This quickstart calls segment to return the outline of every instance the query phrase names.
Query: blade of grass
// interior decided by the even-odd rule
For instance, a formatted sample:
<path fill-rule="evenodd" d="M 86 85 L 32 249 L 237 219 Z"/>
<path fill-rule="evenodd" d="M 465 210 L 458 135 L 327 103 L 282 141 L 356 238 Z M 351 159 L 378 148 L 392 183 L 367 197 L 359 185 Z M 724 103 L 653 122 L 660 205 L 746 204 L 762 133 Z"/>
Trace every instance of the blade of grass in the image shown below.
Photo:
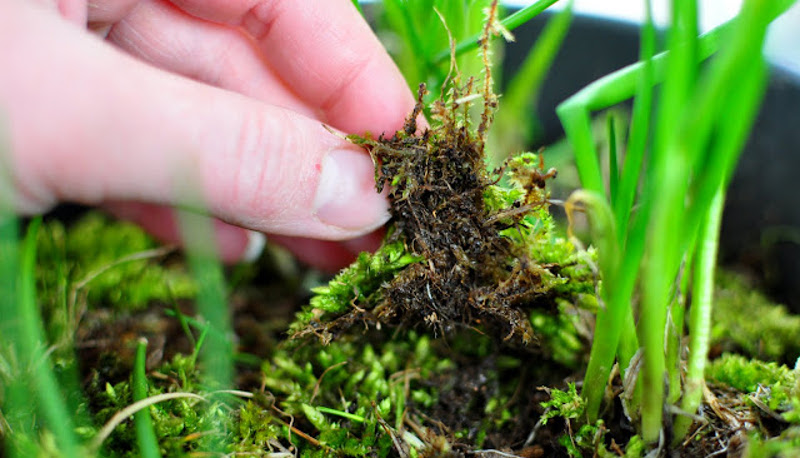
<path fill-rule="evenodd" d="M 721 108 L 728 116 L 716 135 L 717 141 L 710 154 L 713 159 L 729 158 L 727 162 L 711 167 L 703 176 L 707 178 L 704 184 L 716 182 L 718 187 L 710 203 L 706 206 L 701 198 L 694 197 L 688 219 L 691 225 L 702 208 L 707 208 L 700 230 L 700 240 L 695 269 L 693 289 L 693 303 L 690 312 L 689 326 L 690 330 L 689 359 L 687 363 L 686 388 L 681 405 L 683 412 L 695 413 L 701 403 L 705 368 L 710 338 L 710 319 L 712 308 L 713 282 L 721 216 L 724 199 L 724 191 L 736 160 L 742 149 L 753 122 L 766 85 L 766 66 L 762 57 L 758 56 L 741 57 L 741 61 L 751 61 L 744 74 L 737 72 L 737 94 Z M 676 439 L 686 435 L 692 422 L 689 417 L 681 416 L 675 420 Z M 743 24 L 746 33 L 759 29 Z M 758 18 L 758 12 L 750 12 L 750 18 Z"/>
<path fill-rule="evenodd" d="M 586 189 L 598 192 L 605 192 L 598 159 L 598 155 L 591 132 L 590 112 L 606 108 L 626 100 L 635 94 L 645 71 L 649 65 L 652 69 L 652 84 L 659 84 L 665 78 L 667 51 L 653 57 L 649 64 L 645 62 L 637 62 L 595 81 L 559 105 L 556 110 L 575 153 L 575 159 L 582 185 Z M 733 21 L 729 21 L 700 37 L 698 44 L 699 49 L 698 58 L 704 60 L 717 51 L 721 38 L 733 28 Z M 647 136 L 640 140 L 644 145 Z M 635 182 L 630 188 L 635 189 Z M 626 191 L 632 195 L 634 191 Z M 630 170 L 636 170 L 631 165 Z"/>
<path fill-rule="evenodd" d="M 209 330 L 200 354 L 207 383 L 221 387 L 229 387 L 233 379 L 233 367 L 232 358 L 233 348 L 230 338 L 232 334 L 229 313 L 226 298 L 226 290 L 221 267 L 215 248 L 213 229 L 209 218 L 193 211 L 180 210 L 178 214 L 189 266 L 199 286 L 197 297 L 198 312 L 208 322 Z"/>
<path fill-rule="evenodd" d="M 724 92 L 713 95 L 700 89 L 698 99 L 713 99 L 724 105 L 725 111 L 712 111 L 701 117 L 694 104 L 679 104 L 674 100 L 686 100 L 693 94 L 697 72 L 696 64 L 719 48 L 720 37 L 741 26 L 733 20 L 699 39 L 696 45 L 692 45 L 696 23 L 696 4 L 684 1 L 676 12 L 676 37 L 671 43 L 672 48 L 679 49 L 678 56 L 668 62 L 666 53 L 630 66 L 592 84 L 559 107 L 559 115 L 576 152 L 576 159 L 585 188 L 603 194 L 604 186 L 590 130 L 589 111 L 605 108 L 629 97 L 638 83 L 639 93 L 651 97 L 649 88 L 666 77 L 673 80 L 662 90 L 679 95 L 673 98 L 662 96 L 671 106 L 660 108 L 656 161 L 651 158 L 644 197 L 635 214 L 631 210 L 643 160 L 643 152 L 624 165 L 621 180 L 626 183 L 614 208 L 618 218 L 634 216 L 631 227 L 620 226 L 620 239 L 625 241 L 619 276 L 613 277 L 617 284 L 604 283 L 611 294 L 598 317 L 593 348 L 609 333 L 601 323 L 605 311 L 620 307 L 628 309 L 641 259 L 647 260 L 642 270 L 644 302 L 648 302 L 648 310 L 642 312 L 640 335 L 650 349 L 647 390 L 655 389 L 661 393 L 648 392 L 649 402 L 643 427 L 647 440 L 654 441 L 659 437 L 665 368 L 663 335 L 670 292 L 683 255 L 690 245 L 698 226 L 692 222 L 707 208 L 706 194 L 715 189 L 714 174 L 728 179 L 733 168 L 730 151 L 738 152 L 753 118 L 759 97 L 745 97 L 745 106 L 734 106 Z M 587 396 L 587 417 L 595 418 L 603 390 L 591 390 L 592 381 L 604 385 L 613 360 L 610 352 L 592 352 L 584 384 Z M 650 99 L 644 99 L 640 106 L 648 107 L 633 115 L 642 127 L 632 133 L 631 143 L 644 152 L 647 139 Z M 692 136 L 706 127 L 693 121 L 709 124 L 721 119 L 728 120 L 714 135 L 715 142 L 709 149 L 706 139 L 690 149 L 687 142 Z M 746 79 L 721 90 L 730 93 L 755 93 L 764 86 L 747 84 Z M 781 13 L 791 2 L 763 3 L 758 4 L 767 15 Z M 761 62 L 760 54 L 752 54 L 740 61 L 744 64 L 728 75 L 747 75 L 747 62 Z M 750 33 L 745 39 L 760 50 L 761 38 Z M 761 30 L 759 22 L 751 20 L 741 28 Z M 687 195 L 692 198 L 688 213 L 685 204 Z M 690 177 L 698 177 L 696 182 L 689 187 Z M 643 75 L 649 67 L 653 70 L 651 76 Z M 634 348 L 629 342 L 618 347 Z M 643 38 L 653 34 L 643 31 Z M 746 13 L 747 18 L 760 16 Z M 671 370 L 677 374 L 677 363 Z M 647 257 L 643 257 L 646 242 Z M 722 56 L 717 62 L 726 62 Z"/>
<path fill-rule="evenodd" d="M 352 0 L 352 2 L 354 6 L 359 12 L 363 17 L 363 10 L 360 5 L 359 0 Z"/>
<path fill-rule="evenodd" d="M 638 88 L 641 93 L 642 80 L 651 85 L 663 79 L 668 53 L 663 53 L 655 58 L 626 67 L 591 84 L 559 106 L 557 110 L 568 137 L 574 148 L 581 181 L 584 188 L 601 194 L 605 192 L 597 154 L 591 132 L 589 110 L 604 108 L 629 98 Z M 635 246 L 626 246 L 620 267 L 625 272 L 617 278 L 619 286 L 604 280 L 611 297 L 606 298 L 608 310 L 614 310 L 611 316 L 624 316 L 625 329 L 620 329 L 620 321 L 611 320 L 608 315 L 599 314 L 593 346 L 598 345 L 598 350 L 592 352 L 584 385 L 588 416 L 590 420 L 596 417 L 602 397 L 602 391 L 593 387 L 596 382 L 605 385 L 619 343 L 620 363 L 624 370 L 635 352 L 638 343 L 630 328 L 633 322 L 630 309 L 630 303 L 644 249 L 644 234 L 649 213 L 649 208 L 641 208 L 642 217 L 632 229 L 626 231 L 628 243 Z M 700 38 L 700 57 L 704 58 L 716 51 L 720 37 L 731 28 L 731 24 L 724 24 Z M 632 166 L 628 163 L 626 177 L 635 176 L 640 165 Z M 637 179 L 628 178 L 628 192 L 631 200 Z M 644 132 L 639 141 L 643 150 L 647 136 Z M 642 105 L 648 115 L 650 102 L 646 100 Z M 641 129 L 647 132 L 646 122 Z M 636 395 L 633 403 L 638 403 Z M 641 394 L 641 387 L 636 389 Z M 647 74 L 652 70 L 652 76 Z"/>
<path fill-rule="evenodd" d="M 674 146 L 675 129 L 678 125 L 695 87 L 698 72 L 697 13 L 696 0 L 674 0 L 672 4 L 672 21 L 668 36 L 668 51 L 666 66 L 666 77 L 662 88 L 651 160 L 653 165 L 648 168 L 648 185 L 642 204 L 654 207 L 646 236 L 646 255 L 642 265 L 642 297 L 638 330 L 639 338 L 643 345 L 643 364 L 640 379 L 643 389 L 641 409 L 641 433 L 644 440 L 651 443 L 657 442 L 661 434 L 665 377 L 670 377 L 676 368 L 668 367 L 665 352 L 665 329 L 670 301 L 670 286 L 676 276 L 682 254 L 680 250 L 681 219 L 691 170 L 692 151 Z"/>
<path fill-rule="evenodd" d="M 655 47 L 656 33 L 652 18 L 652 11 L 651 0 L 646 0 L 645 5 L 645 20 L 641 28 L 640 58 L 641 68 L 639 72 L 632 113 L 627 147 L 619 179 L 617 198 L 613 203 L 614 212 L 617 217 L 617 224 L 619 228 L 627 228 L 638 185 L 639 185 L 648 137 L 653 99 L 653 92 L 655 84 L 653 64 L 652 60 L 655 53 Z M 620 230 L 619 234 L 623 239 L 627 235 L 625 230 Z M 623 247 L 625 242 L 621 240 Z"/>
<path fill-rule="evenodd" d="M 720 180 L 727 182 L 731 175 L 749 130 L 746 126 L 752 123 L 764 89 L 765 71 L 761 50 L 768 25 L 782 9 L 776 8 L 769 2 L 746 2 L 741 13 L 742 22 L 728 51 L 715 62 L 707 78 L 702 81 L 699 99 L 686 123 L 685 148 L 707 152 L 698 158 L 698 167 L 701 171 L 698 183 L 692 187 L 692 199 L 699 204 L 691 206 L 688 219 L 693 225 L 684 229 L 689 230 L 703 218 L 704 210 L 715 194 Z M 700 124 L 702 120 L 713 119 L 722 115 L 727 121 L 719 126 L 726 132 L 713 132 L 715 125 Z M 712 135 L 718 140 L 711 149 L 707 145 Z M 703 126 L 692 130 L 691 126 Z M 753 75 L 751 81 L 746 75 Z"/>
<path fill-rule="evenodd" d="M 565 101 L 562 105 L 569 101 L 571 105 L 584 107 L 589 110 L 601 110 L 631 98 L 636 93 L 646 62 L 641 61 L 629 65 L 596 80 L 585 87 Z M 722 24 L 699 37 L 697 45 L 697 61 L 702 61 L 716 53 L 722 43 L 734 28 L 736 18 Z M 670 51 L 663 51 L 652 58 L 653 84 L 661 83 L 665 79 L 667 60 Z"/>
<path fill-rule="evenodd" d="M 617 348 L 618 336 L 622 325 L 626 321 L 622 315 L 625 311 L 625 307 L 614 307 L 608 303 L 598 309 L 595 334 L 590 352 L 589 364 L 583 386 L 583 396 L 587 400 L 586 413 L 589 423 L 595 423 Z M 620 253 L 613 214 L 602 194 L 586 190 L 578 190 L 573 192 L 565 204 L 566 213 L 570 224 L 568 230 L 571 236 L 573 212 L 578 209 L 584 210 L 589 221 L 593 241 L 597 245 L 599 270 L 604 283 L 602 297 L 606 298 L 608 285 L 613 285 L 618 269 L 618 257 Z M 609 339 L 607 334 L 615 334 L 617 338 Z"/>
<path fill-rule="evenodd" d="M 560 48 L 572 21 L 572 0 L 564 9 L 550 19 L 523 62 L 516 72 L 506 88 L 501 109 L 497 111 L 495 125 L 491 135 L 496 139 L 495 143 L 502 143 L 502 148 L 493 148 L 493 151 L 511 153 L 523 150 L 525 146 L 531 144 L 533 139 L 531 133 L 535 125 L 535 109 L 542 84 Z M 493 166 L 498 166 L 504 158 L 492 156 Z"/>
<path fill-rule="evenodd" d="M 511 31 L 535 17 L 559 0 L 540 0 L 525 7 L 501 20 L 500 22 L 507 30 Z M 456 55 L 459 56 L 466 52 L 474 50 L 479 47 L 480 33 L 477 33 L 457 43 L 456 48 Z M 435 64 L 440 64 L 447 61 L 450 57 L 450 49 L 448 48 L 435 55 L 432 61 Z"/>
<path fill-rule="evenodd" d="M 200 374 L 202 382 L 210 389 L 229 389 L 233 387 L 234 380 L 233 345 L 232 339 L 234 335 L 232 328 L 225 283 L 217 249 L 216 237 L 211 218 L 204 214 L 205 205 L 200 199 L 203 195 L 202 180 L 197 178 L 195 168 L 190 164 L 179 170 L 175 180 L 179 192 L 187 206 L 177 209 L 176 214 L 189 269 L 198 286 L 195 302 L 198 314 L 206 321 L 209 329 L 203 342 L 202 335 L 198 340 L 197 345 L 202 347 L 200 351 Z M 213 423 L 212 429 L 216 430 L 207 452 L 222 453 L 227 449 L 224 439 L 229 436 L 226 431 L 227 426 L 218 415 L 210 419 Z"/>
<path fill-rule="evenodd" d="M 566 135 L 574 151 L 575 161 L 582 188 L 605 196 L 605 189 L 597 151 L 592 133 L 590 113 L 583 101 L 573 96 L 558 106 L 556 111 L 560 119 Z"/>
<path fill-rule="evenodd" d="M 613 114 L 609 114 L 607 118 L 607 133 L 609 142 L 608 161 L 609 184 L 610 202 L 615 202 L 617 196 L 619 176 L 618 165 L 618 151 L 617 147 L 615 123 Z"/>
<path fill-rule="evenodd" d="M 322 406 L 317 406 L 316 409 L 320 412 L 338 416 L 359 423 L 364 423 L 366 418 L 351 413 Z"/>
<path fill-rule="evenodd" d="M 20 263 L 19 293 L 15 318 L 19 319 L 19 335 L 20 361 L 29 362 L 32 366 L 32 384 L 36 394 L 36 402 L 46 425 L 53 433 L 60 449 L 67 457 L 78 456 L 78 441 L 74 433 L 73 424 L 64 401 L 67 397 L 62 394 L 46 353 L 41 350 L 46 346 L 43 336 L 43 328 L 36 299 L 35 279 L 37 236 L 41 223 L 41 218 L 35 218 L 29 225 L 23 242 Z"/>
<path fill-rule="evenodd" d="M 140 455 L 145 458 L 156 458 L 161 456 L 154 428 L 149 410 L 143 409 L 134 414 L 134 419 L 137 441 Z M 137 344 L 137 349 L 134 362 L 134 368 L 132 384 L 134 402 L 138 402 L 143 400 L 147 397 L 148 391 L 145 365 L 146 361 L 147 339 L 140 338 Z"/>
<path fill-rule="evenodd" d="M 13 199 L 14 193 L 11 176 L 6 174 L 11 170 L 8 163 L 9 155 L 6 146 L 4 126 L 0 123 L 0 343 L 7 368 L 0 382 L 5 384 L 5 399 L 2 407 L 4 422 L 8 422 L 7 430 L 15 434 L 23 434 L 25 427 L 23 418 L 29 418 L 25 411 L 34 405 L 30 391 L 20 376 L 20 331 L 18 312 L 18 273 L 20 269 L 20 246 L 19 221 L 13 209 Z M 8 456 L 14 456 L 10 440 L 5 442 Z"/>
<path fill-rule="evenodd" d="M 705 382 L 704 374 L 710 343 L 711 317 L 714 288 L 714 278 L 724 197 L 724 189 L 721 185 L 708 210 L 707 216 L 701 227 L 699 244 L 697 249 L 692 287 L 692 302 L 689 321 L 689 354 L 687 364 L 685 387 L 681 404 L 681 410 L 688 413 L 695 413 L 700 405 Z M 680 441 L 686 436 L 693 421 L 692 417 L 680 416 L 675 419 L 674 427 L 676 441 Z"/>

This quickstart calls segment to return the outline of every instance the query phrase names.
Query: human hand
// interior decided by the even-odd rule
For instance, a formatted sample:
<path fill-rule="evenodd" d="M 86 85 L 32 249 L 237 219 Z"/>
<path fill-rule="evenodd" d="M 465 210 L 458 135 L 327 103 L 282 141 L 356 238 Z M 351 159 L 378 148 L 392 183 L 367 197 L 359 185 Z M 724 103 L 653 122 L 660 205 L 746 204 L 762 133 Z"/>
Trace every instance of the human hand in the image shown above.
<path fill-rule="evenodd" d="M 189 178 L 208 212 L 221 220 L 214 222 L 222 258 L 230 262 L 243 257 L 249 238 L 245 228 L 268 233 L 308 262 L 331 270 L 350 260 L 353 252 L 375 245 L 375 235 L 359 238 L 382 226 L 388 218 L 386 199 L 375 193 L 373 167 L 368 155 L 324 129 L 323 122 L 345 132 L 395 132 L 415 102 L 390 58 L 349 1 L 271 0 L 96 0 L 56 0 L 46 1 L 2 0 L 0 8 L 0 140 L 10 146 L 5 158 L 16 193 L 12 203 L 22 213 L 44 212 L 60 200 L 102 206 L 120 216 L 134 220 L 161 239 L 178 242 L 179 234 L 170 208 L 193 204 L 183 182 Z M 87 25 L 106 40 L 86 32 Z"/>

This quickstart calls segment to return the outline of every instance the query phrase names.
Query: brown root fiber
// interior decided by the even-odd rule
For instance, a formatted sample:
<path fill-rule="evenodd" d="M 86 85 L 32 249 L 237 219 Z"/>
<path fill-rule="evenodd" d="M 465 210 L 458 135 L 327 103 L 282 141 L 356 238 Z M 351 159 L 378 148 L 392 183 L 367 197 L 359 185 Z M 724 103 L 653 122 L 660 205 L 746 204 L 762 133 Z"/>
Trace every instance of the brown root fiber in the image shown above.
<path fill-rule="evenodd" d="M 525 183 L 515 183 L 521 192 L 508 208 L 488 208 L 486 195 L 499 180 L 500 170 L 490 174 L 486 169 L 483 136 L 469 129 L 469 101 L 477 97 L 472 91 L 473 83 L 471 78 L 464 87 L 451 89 L 446 100 L 435 101 L 432 115 L 433 127 L 417 133 L 417 118 L 421 112 L 425 86 L 420 84 L 417 106 L 407 120 L 403 129 L 390 138 L 353 140 L 367 147 L 376 165 L 376 180 L 379 193 L 387 184 L 395 230 L 390 238 L 402 240 L 407 250 L 425 260 L 408 266 L 383 287 L 384 307 L 379 307 L 378 320 L 408 324 L 424 323 L 445 334 L 455 326 L 479 326 L 492 331 L 506 340 L 513 339 L 527 345 L 533 337 L 530 321 L 519 306 L 530 303 L 545 292 L 540 274 L 542 267 L 529 259 L 523 244 L 515 243 L 503 232 L 517 227 L 524 218 L 546 205 L 545 179 L 554 176 L 554 171 L 544 175 L 535 164 L 527 164 L 524 170 L 510 170 L 509 175 Z M 491 110 L 484 110 L 481 126 L 486 126 Z"/>

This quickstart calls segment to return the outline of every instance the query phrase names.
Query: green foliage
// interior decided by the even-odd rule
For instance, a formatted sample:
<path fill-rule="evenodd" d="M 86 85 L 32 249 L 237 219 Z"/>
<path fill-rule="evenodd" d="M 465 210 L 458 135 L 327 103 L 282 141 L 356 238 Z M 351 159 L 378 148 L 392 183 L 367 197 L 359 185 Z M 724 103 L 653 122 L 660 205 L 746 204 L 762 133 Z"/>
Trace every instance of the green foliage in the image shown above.
<path fill-rule="evenodd" d="M 721 271 L 717 277 L 717 286 L 715 294 L 715 308 L 713 316 L 712 338 L 717 344 L 730 351 L 737 350 L 756 358 L 792 364 L 800 355 L 800 317 L 792 314 L 783 306 L 775 304 L 762 293 L 756 290 L 741 277 Z"/>
<path fill-rule="evenodd" d="M 570 457 L 582 457 L 584 453 L 588 452 L 595 456 L 608 457 L 617 455 L 608 452 L 603 444 L 604 437 L 607 431 L 601 419 L 592 424 L 582 422 L 586 409 L 586 402 L 577 391 L 575 383 L 569 383 L 567 391 L 558 390 L 553 388 L 547 389 L 551 398 L 540 405 L 546 409 L 539 421 L 543 425 L 556 418 L 561 418 L 567 425 L 566 432 L 558 440 L 559 444 L 565 448 Z M 573 430 L 572 423 L 579 425 L 577 431 Z"/>
<path fill-rule="evenodd" d="M 147 389 L 145 397 L 178 392 L 196 394 L 206 399 L 205 401 L 196 397 L 187 397 L 172 399 L 152 405 L 146 409 L 152 419 L 152 427 L 160 452 L 165 456 L 180 456 L 196 451 L 204 451 L 214 448 L 223 438 L 219 435 L 231 430 L 234 418 L 230 416 L 230 410 L 239 406 L 236 401 L 228 400 L 207 390 L 200 382 L 202 375 L 196 366 L 194 358 L 179 354 L 170 361 L 165 363 L 147 378 Z M 95 372 L 87 391 L 88 400 L 95 412 L 95 421 L 99 424 L 107 423 L 115 414 L 134 403 L 134 393 L 132 379 L 124 380 L 113 384 L 103 383 L 101 374 Z M 117 456 L 141 456 L 140 445 L 133 420 L 126 420 L 117 426 L 111 435 L 103 444 L 103 454 L 112 453 Z M 96 431 L 87 429 L 83 432 L 89 437 L 95 436 Z"/>
<path fill-rule="evenodd" d="M 780 412 L 787 421 L 800 425 L 800 401 L 798 388 L 799 372 L 774 362 L 764 362 L 734 354 L 725 354 L 718 359 L 711 362 L 707 367 L 706 376 L 709 382 L 721 383 L 741 391 L 753 402 L 760 402 L 774 412 Z"/>
<path fill-rule="evenodd" d="M 401 339 L 385 342 L 379 347 L 374 347 L 363 339 L 345 341 L 341 339 L 327 346 L 313 343 L 292 351 L 280 350 L 263 367 L 263 384 L 270 392 L 276 406 L 268 422 L 269 428 L 261 433 L 262 441 L 280 441 L 287 445 L 292 443 L 301 450 L 301 456 L 321 456 L 327 453 L 348 456 L 369 456 L 376 451 L 380 457 L 386 455 L 396 440 L 407 449 L 419 449 L 424 442 L 404 425 L 405 416 L 413 409 L 431 407 L 438 397 L 437 389 L 423 381 L 453 368 L 453 363 L 437 356 L 430 346 L 430 339 L 412 332 Z M 287 426 L 286 420 L 294 418 L 294 426 L 314 438 L 318 443 L 309 440 Z"/>
<path fill-rule="evenodd" d="M 553 388 L 549 389 L 550 399 L 541 403 L 546 410 L 541 419 L 542 424 L 546 424 L 548 420 L 558 417 L 568 420 L 581 418 L 585 411 L 585 400 L 578 394 L 575 383 L 569 383 L 567 391 L 563 391 L 558 389 Z"/>
<path fill-rule="evenodd" d="M 415 87 L 421 82 L 426 82 L 430 87 L 441 88 L 449 71 L 449 60 L 438 61 L 438 53 L 450 49 L 450 38 L 457 42 L 480 33 L 485 19 L 484 11 L 492 0 L 467 0 L 463 1 L 441 0 L 385 0 L 378 7 L 378 34 L 401 69 L 410 87 Z M 467 74 L 477 74 L 481 67 L 480 57 L 473 47 L 473 51 L 459 58 L 457 63 L 461 71 Z"/>
<path fill-rule="evenodd" d="M 126 309 L 141 309 L 153 301 L 168 302 L 178 299 L 194 297 L 197 287 L 182 265 L 161 265 L 158 260 L 164 253 L 151 251 L 158 247 L 157 243 L 139 227 L 127 222 L 112 222 L 97 212 L 90 212 L 68 228 L 58 221 L 48 222 L 40 233 L 39 240 L 40 251 L 38 259 L 37 274 L 39 290 L 47 293 L 42 297 L 45 307 L 66 303 L 76 286 L 80 285 L 86 303 L 96 307 L 103 304 Z M 145 253 L 141 259 L 135 255 Z M 147 252 L 153 253 L 149 258 Z"/>
<path fill-rule="evenodd" d="M 800 427 L 794 426 L 782 432 L 779 437 L 770 438 L 766 438 L 757 432 L 751 432 L 748 436 L 746 449 L 743 455 L 748 458 L 787 458 L 800 456 Z"/>
<path fill-rule="evenodd" d="M 581 319 L 578 308 L 568 301 L 561 299 L 558 303 L 558 314 L 546 313 L 540 310 L 531 310 L 531 322 L 533 327 L 541 336 L 545 350 L 553 360 L 567 367 L 576 368 L 584 361 L 586 345 L 583 337 L 580 333 L 581 325 Z"/>
<path fill-rule="evenodd" d="M 309 305 L 300 312 L 291 327 L 294 332 L 300 332 L 315 320 L 324 321 L 347 311 L 356 303 L 363 305 L 369 304 L 373 306 L 381 299 L 381 286 L 403 268 L 422 259 L 406 251 L 402 243 L 397 241 L 392 243 L 385 243 L 374 253 L 362 252 L 352 264 L 338 273 L 326 286 L 317 287 L 312 289 L 314 295 L 311 299 Z"/>
<path fill-rule="evenodd" d="M 768 25 L 794 2 L 789 0 L 775 2 L 745 1 L 738 18 L 701 37 L 698 33 L 698 13 L 696 1 L 672 1 L 667 52 L 654 56 L 655 31 L 649 14 L 642 30 L 641 61 L 592 83 L 556 108 L 575 153 L 583 190 L 579 192 L 605 202 L 614 223 L 604 225 L 615 229 L 598 239 L 605 308 L 599 309 L 594 341 L 584 384 L 589 422 L 598 418 L 601 401 L 615 357 L 623 373 L 639 346 L 644 352 L 630 411 L 641 412 L 642 439 L 653 444 L 661 437 L 664 405 L 680 398 L 679 347 L 682 340 L 685 288 L 674 288 L 681 271 L 693 273 L 690 355 L 697 357 L 688 364 L 687 393 L 680 408 L 692 412 L 697 410 L 710 326 L 710 297 L 719 224 L 725 189 L 753 122 L 764 91 L 767 67 L 761 53 Z M 609 175 L 604 177 L 590 126 L 590 114 L 612 106 L 634 96 L 634 108 L 627 149 L 618 148 L 612 135 Z M 687 433 L 690 417 L 676 417 L 674 430 L 678 439 Z M 719 51 L 717 58 L 708 67 L 701 67 L 698 62 Z M 664 373 L 670 379 L 670 393 L 664 393 Z M 656 110 L 652 109 L 656 90 L 660 102 Z M 631 306 L 636 305 L 638 320 L 633 321 Z M 615 151 L 627 151 L 623 162 Z M 635 289 L 638 284 L 640 300 L 635 303 Z"/>

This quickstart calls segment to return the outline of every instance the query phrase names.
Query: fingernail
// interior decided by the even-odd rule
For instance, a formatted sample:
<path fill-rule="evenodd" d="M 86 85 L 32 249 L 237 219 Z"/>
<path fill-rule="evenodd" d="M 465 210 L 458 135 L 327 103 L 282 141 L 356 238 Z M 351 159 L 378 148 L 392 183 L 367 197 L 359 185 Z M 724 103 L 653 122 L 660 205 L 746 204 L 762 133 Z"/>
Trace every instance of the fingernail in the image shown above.
<path fill-rule="evenodd" d="M 314 202 L 315 215 L 325 224 L 347 229 L 368 231 L 381 226 L 389 219 L 388 204 L 384 197 L 376 192 L 374 180 L 374 166 L 368 155 L 361 152 L 349 150 L 333 150 L 323 159 L 321 174 Z"/>
<path fill-rule="evenodd" d="M 248 230 L 246 231 L 247 237 L 247 244 L 242 259 L 245 262 L 250 262 L 254 261 L 260 257 L 264 250 L 267 240 L 266 236 L 262 233 L 254 231 Z"/>

